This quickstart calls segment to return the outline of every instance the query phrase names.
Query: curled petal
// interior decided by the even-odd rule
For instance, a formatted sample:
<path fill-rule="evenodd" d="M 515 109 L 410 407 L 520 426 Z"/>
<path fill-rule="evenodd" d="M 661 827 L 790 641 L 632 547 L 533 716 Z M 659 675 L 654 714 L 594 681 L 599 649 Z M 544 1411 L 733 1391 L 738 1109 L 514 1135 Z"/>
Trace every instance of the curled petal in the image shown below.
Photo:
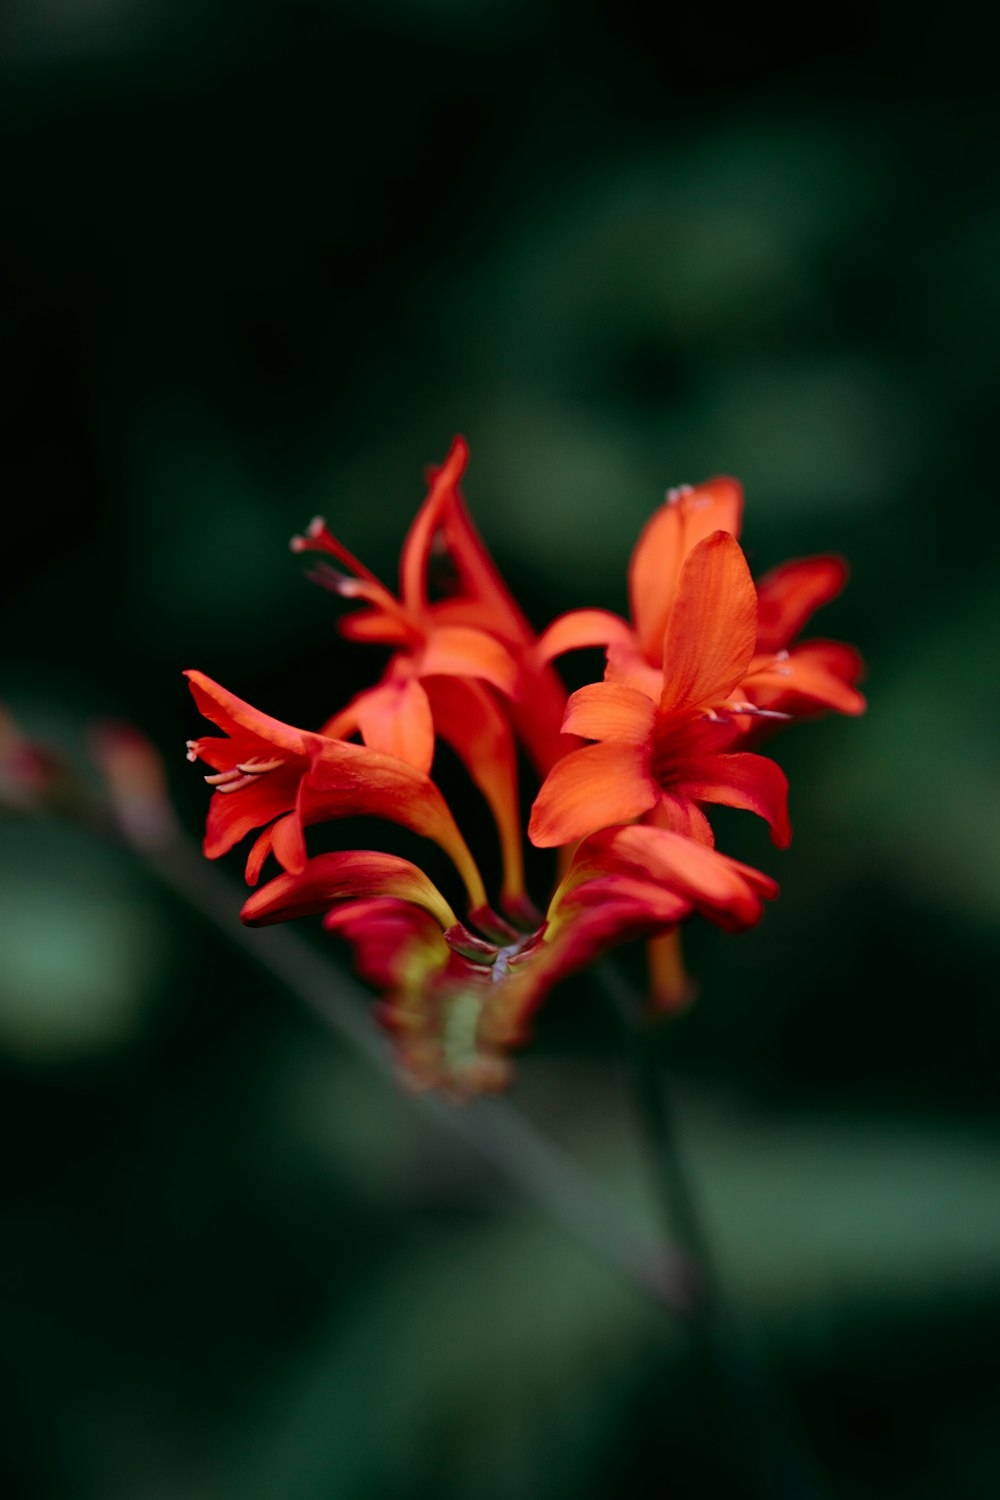
<path fill-rule="evenodd" d="M 843 559 L 835 556 L 818 556 L 806 559 L 790 561 L 769 572 L 758 583 L 758 635 L 757 650 L 762 653 L 778 651 L 791 643 L 817 609 L 838 595 L 847 581 L 848 569 Z"/>
<path fill-rule="evenodd" d="M 766 820 L 770 826 L 772 840 L 777 847 L 787 847 L 792 837 L 787 808 L 788 784 L 784 773 L 774 761 L 753 752 L 707 756 L 691 764 L 687 771 L 679 776 L 671 789 L 700 802 L 707 802 L 753 811 Z"/>
<path fill-rule="evenodd" d="M 302 819 L 306 825 L 352 815 L 374 816 L 390 820 L 436 842 L 450 856 L 465 884 L 471 908 L 488 905 L 483 882 L 473 858 L 441 793 L 429 778 L 405 762 L 358 745 L 329 740 L 323 756 L 317 759 L 303 788 Z"/>
<path fill-rule="evenodd" d="M 419 617 L 425 615 L 428 607 L 427 588 L 428 565 L 432 544 L 441 524 L 443 508 L 451 501 L 468 461 L 468 448 L 463 438 L 456 436 L 444 464 L 432 474 L 430 491 L 412 524 L 403 545 L 400 568 L 400 593 L 405 609 Z"/>
<path fill-rule="evenodd" d="M 644 693 L 633 688 L 615 683 L 605 682 L 586 686 L 571 694 L 562 730 L 586 739 L 608 741 L 637 745 L 651 743 L 656 716 L 656 707 Z"/>
<path fill-rule="evenodd" d="M 686 898 L 694 907 L 725 925 L 746 926 L 760 919 L 762 899 L 777 896 L 777 886 L 769 877 L 716 851 L 663 828 L 639 825 L 605 830 L 586 841 L 579 852 L 580 861 L 641 876 Z"/>
<path fill-rule="evenodd" d="M 492 636 L 480 630 L 465 626 L 441 626 L 432 630 L 418 659 L 417 668 L 421 676 L 439 675 L 469 677 L 485 680 L 508 696 L 514 693 L 518 676 L 518 665 L 508 649 Z"/>
<path fill-rule="evenodd" d="M 262 713 L 197 670 L 188 670 L 183 674 L 188 678 L 190 688 L 200 712 L 227 734 L 243 743 L 249 738 L 294 756 L 307 756 L 314 750 L 321 736 L 295 728 Z"/>
<path fill-rule="evenodd" d="M 567 755 L 554 766 L 536 798 L 529 823 L 529 837 L 537 847 L 552 847 L 573 842 L 609 824 L 627 822 L 640 815 L 656 803 L 660 790 L 649 774 L 648 755 L 643 747 L 627 744 L 606 743 L 586 746 Z"/>
<path fill-rule="evenodd" d="M 519 807 L 517 756 L 513 735 L 507 720 L 485 687 L 469 678 L 429 677 L 425 685 L 437 731 L 459 756 L 489 806 L 497 827 L 503 863 L 503 900 L 505 905 L 520 902 L 524 895 L 523 849 Z"/>
<path fill-rule="evenodd" d="M 628 646 L 633 644 L 635 637 L 631 627 L 617 615 L 600 609 L 583 609 L 564 614 L 551 623 L 538 639 L 533 650 L 534 659 L 540 663 L 546 663 L 570 651 L 592 647 L 606 647 L 616 643 Z"/>
<path fill-rule="evenodd" d="M 753 656 L 757 630 L 756 592 L 740 544 L 727 532 L 718 531 L 699 543 L 687 557 L 681 573 L 664 640 L 664 680 L 661 706 L 665 712 L 723 702 L 745 675 Z"/>
<path fill-rule="evenodd" d="M 369 851 L 347 851 L 322 854 L 306 861 L 301 873 L 278 876 L 248 898 L 241 912 L 241 920 L 248 925 L 265 925 L 295 917 L 328 910 L 334 902 L 347 898 L 391 897 L 412 903 L 428 912 L 443 930 L 457 921 L 453 911 L 432 881 L 415 865 L 394 855 Z"/>
<path fill-rule="evenodd" d="M 648 521 L 633 552 L 629 573 L 629 587 L 632 615 L 644 655 L 652 663 L 659 663 L 664 633 L 684 559 L 696 545 L 718 529 L 739 536 L 742 513 L 742 488 L 735 479 L 719 477 L 697 487 L 676 490 Z"/>
<path fill-rule="evenodd" d="M 864 697 L 853 685 L 863 671 L 860 656 L 850 647 L 840 643 L 816 641 L 804 643 L 759 664 L 755 663 L 744 684 L 747 692 L 758 705 L 773 710 L 789 707 L 794 711 L 797 701 L 808 700 L 818 708 L 830 708 L 848 715 L 857 715 L 864 712 L 866 705 Z"/>
<path fill-rule="evenodd" d="M 449 964 L 450 954 L 439 923 L 425 908 L 397 898 L 382 897 L 345 901 L 326 912 L 323 924 L 327 930 L 343 936 L 353 947 L 356 968 L 363 979 L 376 988 L 418 990 L 432 981 Z"/>

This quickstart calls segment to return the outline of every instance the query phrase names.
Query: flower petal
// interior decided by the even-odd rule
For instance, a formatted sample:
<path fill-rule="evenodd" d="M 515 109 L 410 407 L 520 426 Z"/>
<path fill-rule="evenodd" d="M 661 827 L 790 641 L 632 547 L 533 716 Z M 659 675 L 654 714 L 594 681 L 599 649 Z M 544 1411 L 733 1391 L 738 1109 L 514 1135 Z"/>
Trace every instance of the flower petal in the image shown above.
<path fill-rule="evenodd" d="M 642 876 L 688 899 L 700 911 L 725 925 L 748 926 L 759 920 L 762 911 L 761 898 L 777 895 L 777 885 L 768 877 L 716 851 L 665 829 L 642 824 L 606 830 L 587 840 L 579 852 L 582 860 Z"/>
<path fill-rule="evenodd" d="M 540 663 L 548 662 L 570 651 L 599 646 L 606 647 L 614 643 L 632 645 L 635 639 L 633 629 L 617 615 L 600 609 L 581 609 L 564 614 L 551 623 L 538 639 L 533 650 L 534 659 Z"/>
<path fill-rule="evenodd" d="M 488 905 L 485 890 L 474 860 L 440 791 L 428 777 L 403 761 L 351 743 L 326 740 L 324 753 L 315 761 L 303 787 L 302 819 L 307 824 L 353 815 L 375 816 L 387 819 L 433 840 L 449 855 L 465 882 L 471 908 Z"/>
<path fill-rule="evenodd" d="M 535 801 L 529 824 L 529 837 L 537 847 L 552 847 L 573 842 L 610 824 L 626 822 L 642 814 L 658 800 L 659 790 L 648 771 L 648 756 L 642 746 L 608 743 L 586 746 L 567 755 L 552 768 Z"/>
<path fill-rule="evenodd" d="M 457 921 L 453 911 L 432 881 L 411 862 L 390 854 L 361 850 L 321 854 L 306 861 L 301 873 L 278 876 L 248 898 L 241 912 L 241 920 L 248 925 L 266 925 L 298 916 L 327 910 L 336 901 L 346 898 L 392 897 L 413 903 L 429 912 L 444 930 Z"/>
<path fill-rule="evenodd" d="M 758 602 L 758 653 L 774 652 L 788 646 L 799 633 L 816 609 L 836 597 L 847 582 L 848 570 L 844 560 L 835 556 L 817 556 L 811 558 L 787 562 L 765 575 L 757 584 Z"/>
<path fill-rule="evenodd" d="M 698 544 L 684 562 L 664 641 L 664 682 L 661 705 L 665 712 L 722 702 L 743 678 L 753 656 L 757 631 L 756 593 L 743 552 L 733 535 L 719 530 Z"/>
<path fill-rule="evenodd" d="M 742 488 L 736 479 L 718 477 L 692 489 L 683 489 L 673 492 L 667 502 L 655 512 L 641 533 L 630 562 L 629 587 L 632 616 L 644 655 L 652 664 L 660 661 L 664 633 L 684 559 L 698 543 L 718 529 L 739 536 L 742 513 Z"/>
<path fill-rule="evenodd" d="M 487 689 L 471 679 L 436 677 L 427 679 L 425 686 L 437 732 L 458 754 L 472 779 L 488 803 L 498 829 L 503 865 L 503 903 L 518 902 L 524 895 L 523 847 L 520 820 L 516 746 L 509 724 Z"/>
<path fill-rule="evenodd" d="M 353 947 L 356 970 L 366 982 L 379 989 L 405 988 L 421 989 L 448 965 L 450 954 L 439 924 L 424 908 L 399 899 L 383 897 L 343 902 L 326 913 L 323 924 L 327 930 L 342 935 Z"/>
<path fill-rule="evenodd" d="M 206 858 L 215 859 L 227 853 L 249 833 L 293 809 L 302 775 L 301 768 L 289 765 L 260 777 L 233 794 L 214 793 L 209 804 L 203 847 Z"/>
<path fill-rule="evenodd" d="M 416 663 L 416 669 L 421 676 L 440 675 L 477 678 L 487 681 L 508 696 L 514 693 L 519 673 L 518 665 L 508 649 L 492 636 L 483 631 L 466 626 L 433 627 Z"/>
<path fill-rule="evenodd" d="M 645 694 L 633 688 L 615 683 L 605 682 L 586 686 L 573 693 L 569 700 L 562 730 L 587 739 L 639 745 L 651 744 L 656 716 L 656 706 Z"/>
<path fill-rule="evenodd" d="M 425 774 L 430 773 L 434 754 L 434 727 L 427 695 L 421 683 L 411 676 L 391 675 L 375 688 L 360 695 L 351 705 L 364 742 L 371 749 L 404 761 Z"/>
<path fill-rule="evenodd" d="M 787 807 L 788 783 L 784 773 L 774 761 L 755 753 L 741 752 L 708 756 L 691 763 L 688 774 L 680 773 L 670 790 L 685 794 L 696 801 L 713 803 L 753 811 L 770 823 L 772 842 L 778 847 L 786 847 L 792 839 Z"/>
<path fill-rule="evenodd" d="M 234 737 L 243 732 L 290 755 L 303 756 L 310 754 L 321 737 L 313 733 L 295 728 L 262 713 L 197 670 L 188 670 L 183 673 L 188 678 L 191 691 L 200 712 L 213 723 Z"/>
<path fill-rule="evenodd" d="M 775 710 L 802 711 L 802 700 L 808 700 L 818 708 L 827 707 L 848 715 L 858 715 L 866 710 L 866 698 L 852 685 L 862 673 L 861 657 L 852 648 L 840 642 L 803 642 L 758 668 L 756 663 L 744 683 L 747 694 L 757 706 Z"/>
<path fill-rule="evenodd" d="M 468 448 L 463 438 L 456 437 L 444 463 L 439 469 L 432 471 L 430 491 L 409 529 L 402 549 L 400 567 L 400 596 L 405 608 L 418 617 L 426 614 L 428 605 L 427 588 L 427 574 L 432 542 L 441 525 L 442 510 L 453 493 L 465 469 L 468 458 Z"/>

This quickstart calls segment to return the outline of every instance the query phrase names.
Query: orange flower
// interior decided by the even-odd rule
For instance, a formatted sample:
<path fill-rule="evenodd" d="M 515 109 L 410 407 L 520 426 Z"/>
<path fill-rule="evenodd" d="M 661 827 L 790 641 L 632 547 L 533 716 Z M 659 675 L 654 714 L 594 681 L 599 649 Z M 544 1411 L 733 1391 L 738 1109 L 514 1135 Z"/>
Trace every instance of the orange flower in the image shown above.
<path fill-rule="evenodd" d="M 434 841 L 449 855 L 463 879 L 473 908 L 486 905 L 486 894 L 479 871 L 446 803 L 430 779 L 402 760 L 313 732 L 300 730 L 265 715 L 197 671 L 187 671 L 191 690 L 202 713 L 224 731 L 224 737 L 204 737 L 188 742 L 188 759 L 205 761 L 215 772 L 204 779 L 214 788 L 203 847 L 207 858 L 219 858 L 256 828 L 264 828 L 247 858 L 247 882 L 254 885 L 267 856 L 272 852 L 287 872 L 298 873 L 306 867 L 305 825 L 353 815 L 379 816 Z"/>
<path fill-rule="evenodd" d="M 401 557 L 398 599 L 317 520 L 292 543 L 294 550 L 322 552 L 349 568 L 350 576 L 326 568 L 315 575 L 344 598 L 363 600 L 366 607 L 340 620 L 341 632 L 351 638 L 395 646 L 396 650 L 378 685 L 364 691 L 325 724 L 324 733 L 340 739 L 359 734 L 366 745 L 406 761 L 429 775 L 438 735 L 457 753 L 491 809 L 498 831 L 504 868 L 503 905 L 515 911 L 525 899 L 514 728 L 544 771 L 571 744 L 559 734 L 566 695 L 552 669 L 534 662 L 529 650 L 534 634 L 500 577 L 468 515 L 457 487 L 469 456 L 463 439 L 456 438 L 445 464 L 431 474 L 430 491 L 407 536 Z M 453 587 L 445 598 L 431 600 L 427 579 L 432 559 L 449 564 Z"/>
<path fill-rule="evenodd" d="M 577 610 L 554 620 L 539 640 L 535 655 L 543 663 L 576 648 L 603 646 L 608 649 L 609 678 L 633 682 L 658 697 L 666 634 L 676 602 L 685 559 L 716 530 L 739 537 L 743 510 L 743 491 L 737 480 L 720 476 L 696 487 L 674 489 L 643 529 L 631 558 L 628 585 L 633 625 L 608 611 Z M 828 707 L 850 715 L 864 712 L 864 699 L 854 686 L 861 673 L 861 658 L 851 648 L 832 641 L 792 643 L 814 611 L 839 593 L 848 577 L 845 564 L 836 557 L 817 557 L 784 564 L 765 576 L 758 587 L 759 606 L 756 642 L 743 677 L 733 685 L 733 705 L 746 709 L 740 727 L 745 732 L 751 728 L 750 717 L 801 717 Z"/>
<path fill-rule="evenodd" d="M 552 769 L 536 800 L 528 830 L 533 843 L 542 847 L 558 846 L 583 837 L 601 828 L 647 815 L 706 844 L 713 839 L 700 805 L 714 802 L 755 811 L 769 822 L 775 844 L 788 844 L 787 781 L 776 763 L 758 755 L 730 750 L 741 734 L 737 722 L 720 714 L 747 673 L 754 652 L 757 630 L 757 597 L 740 546 L 729 532 L 718 530 L 699 541 L 683 561 L 661 643 L 663 667 L 658 674 L 628 657 L 618 662 L 612 679 L 580 689 L 570 698 L 563 730 L 600 743 L 571 752 Z"/>

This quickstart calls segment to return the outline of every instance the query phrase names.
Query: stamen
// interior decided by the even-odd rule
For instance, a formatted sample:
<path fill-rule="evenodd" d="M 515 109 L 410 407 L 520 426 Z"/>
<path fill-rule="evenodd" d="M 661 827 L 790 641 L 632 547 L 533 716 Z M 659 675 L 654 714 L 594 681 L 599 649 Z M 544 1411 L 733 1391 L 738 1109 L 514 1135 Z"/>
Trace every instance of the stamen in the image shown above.
<path fill-rule="evenodd" d="M 750 703 L 732 704 L 732 712 L 743 715 L 780 720 L 789 720 L 794 716 L 786 712 L 759 707 Z"/>
<path fill-rule="evenodd" d="M 278 769 L 286 763 L 284 757 L 276 757 L 269 760 L 261 760 L 256 757 L 237 765 L 237 770 L 245 775 L 256 776 L 264 775 Z"/>
<path fill-rule="evenodd" d="M 207 775 L 204 778 L 207 785 L 220 787 L 237 779 L 241 773 L 233 768 L 216 774 Z"/>
<path fill-rule="evenodd" d="M 197 747 L 198 741 L 188 739 L 186 742 L 186 758 L 190 763 L 195 763 L 199 758 Z"/>
<path fill-rule="evenodd" d="M 235 780 L 229 781 L 216 787 L 217 791 L 222 794 L 227 794 L 235 792 L 254 783 L 257 778 L 253 774 L 240 776 Z"/>

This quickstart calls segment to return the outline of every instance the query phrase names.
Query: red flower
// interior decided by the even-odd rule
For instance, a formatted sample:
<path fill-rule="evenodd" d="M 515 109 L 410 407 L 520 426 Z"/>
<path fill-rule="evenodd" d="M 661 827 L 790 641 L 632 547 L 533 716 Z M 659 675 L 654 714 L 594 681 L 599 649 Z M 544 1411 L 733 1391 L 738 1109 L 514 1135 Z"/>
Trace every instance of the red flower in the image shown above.
<path fill-rule="evenodd" d="M 197 704 L 206 717 L 225 731 L 225 737 L 205 737 L 188 742 L 188 759 L 203 761 L 215 770 L 206 780 L 214 788 L 204 843 L 205 855 L 217 859 L 255 829 L 264 828 L 247 858 L 247 882 L 254 884 L 269 852 L 291 873 L 301 872 L 307 863 L 303 828 L 308 824 L 353 815 L 369 815 L 393 821 L 436 842 L 452 859 L 464 881 L 473 908 L 486 905 L 486 895 L 476 864 L 442 796 L 431 780 L 404 761 L 313 732 L 300 730 L 268 717 L 195 670 L 186 674 Z"/>
<path fill-rule="evenodd" d="M 703 808 L 718 803 L 755 811 L 768 821 L 776 845 L 789 841 L 786 779 L 774 762 L 745 748 L 761 722 L 833 707 L 852 714 L 864 705 L 854 687 L 861 663 L 851 649 L 829 641 L 794 643 L 807 617 L 842 587 L 845 568 L 836 558 L 787 563 L 755 588 L 738 541 L 743 492 L 726 478 L 674 494 L 643 530 L 629 569 L 632 624 L 601 611 L 578 611 L 554 622 L 539 641 L 506 588 L 466 513 L 458 488 L 467 455 L 458 439 L 405 540 L 397 597 L 317 521 L 295 547 L 324 553 L 349 571 L 323 571 L 323 581 L 362 607 L 340 623 L 347 637 L 389 646 L 393 654 L 380 680 L 313 732 L 265 716 L 199 673 L 187 673 L 199 707 L 224 733 L 189 742 L 189 755 L 212 768 L 205 852 L 215 858 L 256 830 L 246 869 L 252 886 L 272 853 L 283 871 L 250 896 L 241 915 L 251 926 L 322 912 L 325 926 L 351 943 L 359 970 L 384 996 L 380 1009 L 410 1079 L 460 1095 L 501 1087 L 510 1073 L 509 1052 L 526 1039 L 534 1010 L 552 987 L 627 939 L 651 940 L 654 998 L 666 1009 L 689 994 L 679 957 L 678 927 L 695 912 L 732 931 L 754 924 L 776 888 L 769 878 L 718 853 Z M 466 890 L 462 917 L 422 870 L 396 855 L 366 850 L 307 855 L 306 832 L 310 825 L 354 815 L 378 816 L 434 841 L 451 857 Z M 494 813 L 503 859 L 502 918 L 491 909 L 477 865 L 430 771 L 438 737 L 454 748 Z M 562 848 L 559 883 L 541 920 L 525 895 L 515 736 L 522 740 L 543 780 L 528 828 L 536 845 Z M 567 696 L 548 662 L 563 651 L 596 643 L 608 651 L 605 679 Z M 442 595 L 427 578 L 434 559 L 448 563 L 451 580 Z"/>
<path fill-rule="evenodd" d="M 742 488 L 734 478 L 716 478 L 702 485 L 674 490 L 642 531 L 630 561 L 628 584 L 633 625 L 606 611 L 579 610 L 560 617 L 543 633 L 536 649 L 539 660 L 547 662 L 568 651 L 589 646 L 607 646 L 610 679 L 628 681 L 658 697 L 665 642 L 686 558 L 716 530 L 739 538 L 743 507 Z M 734 703 L 745 704 L 751 714 L 804 716 L 828 707 L 852 715 L 864 711 L 864 700 L 854 686 L 861 673 L 861 658 L 851 648 L 829 640 L 792 644 L 814 610 L 838 595 L 846 580 L 847 568 L 838 557 L 818 557 L 785 564 L 764 577 L 759 586 L 758 635 L 743 677 L 733 684 Z M 745 716 L 740 728 L 751 727 Z"/>
<path fill-rule="evenodd" d="M 364 600 L 365 608 L 340 620 L 341 632 L 352 638 L 390 645 L 397 648 L 378 685 L 360 694 L 324 726 L 324 732 L 339 739 L 359 734 L 366 745 L 404 760 L 429 775 L 437 735 L 457 753 L 487 801 L 497 826 L 504 867 L 503 905 L 515 911 L 525 901 L 514 729 L 545 770 L 570 744 L 559 733 L 566 695 L 552 669 L 535 663 L 528 649 L 534 641 L 533 631 L 503 583 L 467 513 L 457 487 L 469 456 L 463 439 L 457 438 L 443 467 L 431 473 L 431 489 L 408 534 L 402 550 L 398 599 L 316 519 L 303 537 L 293 539 L 294 550 L 323 552 L 348 567 L 351 576 L 328 569 L 317 576 L 343 597 Z M 432 557 L 450 566 L 453 587 L 445 598 L 431 600 L 427 581 Z"/>
<path fill-rule="evenodd" d="M 714 803 L 749 809 L 766 818 L 779 847 L 789 843 L 786 778 L 774 762 L 755 754 L 731 751 L 741 732 L 736 721 L 719 715 L 747 673 L 754 651 L 757 629 L 757 598 L 741 549 L 731 534 L 717 530 L 696 544 L 683 563 L 661 643 L 663 668 L 654 680 L 645 665 L 619 667 L 613 680 L 585 687 L 571 696 L 563 730 L 601 743 L 571 752 L 552 769 L 536 800 L 528 829 L 534 844 L 544 847 L 565 844 L 607 826 L 655 813 L 656 819 L 705 843 L 713 839 L 699 804 Z"/>

